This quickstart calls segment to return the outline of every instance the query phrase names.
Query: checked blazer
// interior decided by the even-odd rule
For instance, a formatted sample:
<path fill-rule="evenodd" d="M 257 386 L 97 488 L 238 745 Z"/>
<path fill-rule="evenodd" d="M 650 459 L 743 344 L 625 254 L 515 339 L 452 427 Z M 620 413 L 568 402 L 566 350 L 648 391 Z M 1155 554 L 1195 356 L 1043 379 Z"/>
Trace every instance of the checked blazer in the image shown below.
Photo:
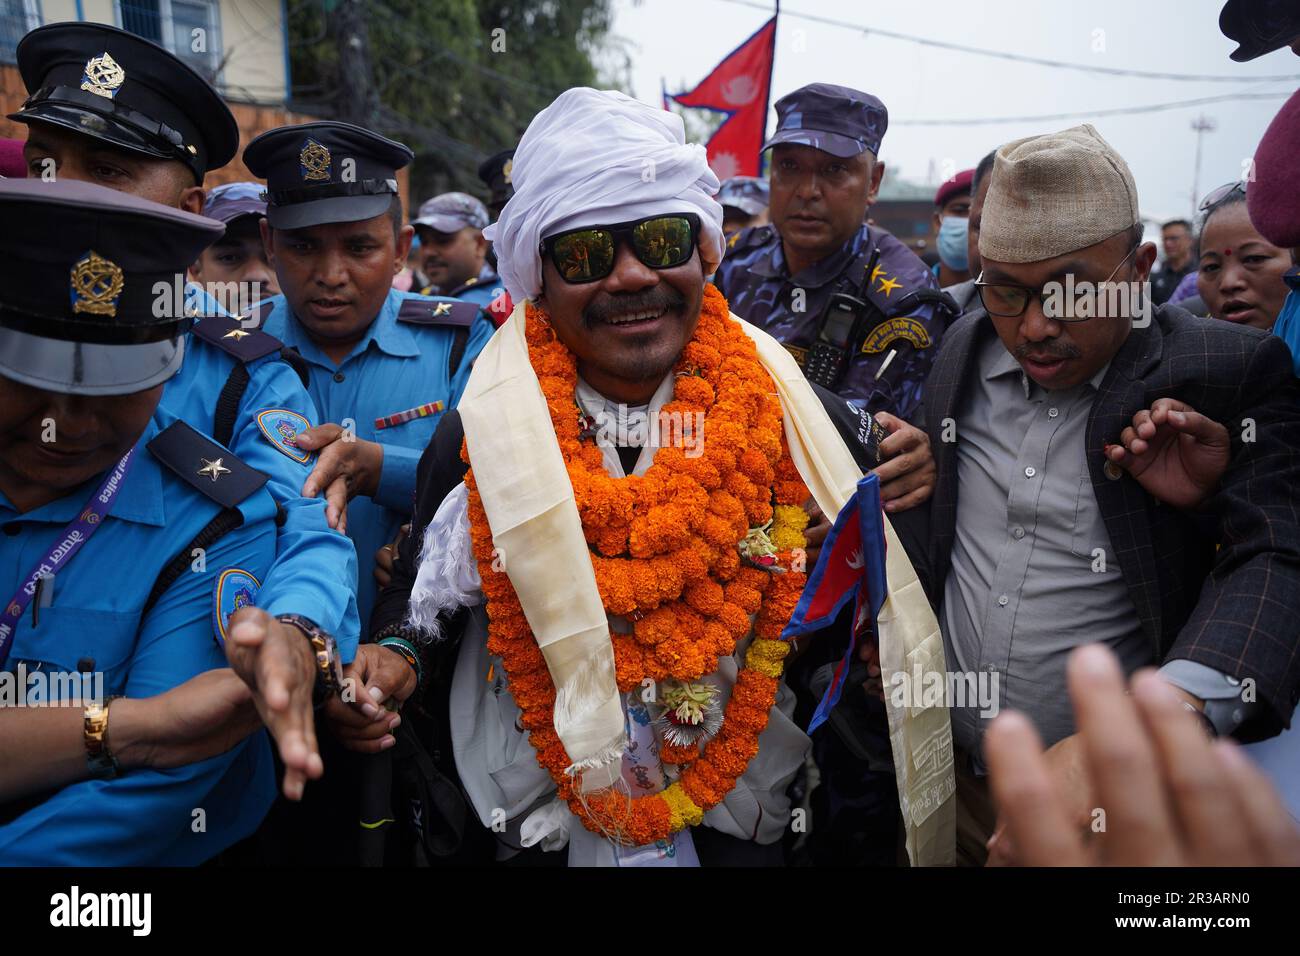
<path fill-rule="evenodd" d="M 1260 716 L 1235 732 L 1242 740 L 1268 738 L 1287 726 L 1300 694 L 1300 392 L 1287 346 L 1275 336 L 1224 321 L 1198 318 L 1175 306 L 1161 306 L 1146 328 L 1134 328 L 1111 362 L 1091 409 L 1086 430 L 1086 452 L 1092 485 L 1117 562 L 1151 646 L 1153 664 L 1185 658 L 1255 684 Z M 1228 427 L 1232 443 L 1231 461 L 1214 496 L 1197 512 L 1184 512 L 1158 502 L 1124 471 L 1106 475 L 1103 444 L 1116 442 L 1135 414 L 1161 397 L 1173 397 Z M 947 420 L 949 438 L 976 366 L 979 343 L 996 333 L 979 304 L 949 328 L 925 386 L 925 419 L 938 472 L 935 491 L 925 513 L 908 518 L 900 533 L 936 607 L 941 602 L 950 565 L 960 498 L 957 476 L 958 431 L 954 441 L 942 441 Z"/>

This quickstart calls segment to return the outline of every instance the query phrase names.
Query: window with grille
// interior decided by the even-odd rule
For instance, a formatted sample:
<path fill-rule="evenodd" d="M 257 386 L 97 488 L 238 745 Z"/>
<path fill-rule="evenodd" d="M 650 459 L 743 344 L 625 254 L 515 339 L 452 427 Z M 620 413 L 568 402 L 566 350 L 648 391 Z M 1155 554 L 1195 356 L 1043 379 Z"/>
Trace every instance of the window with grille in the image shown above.
<path fill-rule="evenodd" d="M 0 62 L 13 63 L 15 59 L 16 46 L 22 36 L 42 23 L 42 14 L 40 0 L 0 0 Z"/>
<path fill-rule="evenodd" d="M 219 35 L 219 20 L 216 0 L 117 0 L 120 27 L 130 32 L 159 44 L 176 55 L 210 81 L 216 82 L 221 60 L 221 45 Z"/>

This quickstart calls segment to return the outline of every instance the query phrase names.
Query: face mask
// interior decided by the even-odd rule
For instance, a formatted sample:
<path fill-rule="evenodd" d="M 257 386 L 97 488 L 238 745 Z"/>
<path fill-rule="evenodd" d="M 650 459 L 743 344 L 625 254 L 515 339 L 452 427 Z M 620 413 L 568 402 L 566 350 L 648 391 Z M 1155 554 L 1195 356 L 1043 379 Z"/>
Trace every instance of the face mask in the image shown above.
<path fill-rule="evenodd" d="M 938 254 L 943 264 L 955 271 L 965 271 L 968 267 L 968 252 L 967 245 L 968 219 L 954 216 L 946 216 L 942 218 L 937 241 Z"/>

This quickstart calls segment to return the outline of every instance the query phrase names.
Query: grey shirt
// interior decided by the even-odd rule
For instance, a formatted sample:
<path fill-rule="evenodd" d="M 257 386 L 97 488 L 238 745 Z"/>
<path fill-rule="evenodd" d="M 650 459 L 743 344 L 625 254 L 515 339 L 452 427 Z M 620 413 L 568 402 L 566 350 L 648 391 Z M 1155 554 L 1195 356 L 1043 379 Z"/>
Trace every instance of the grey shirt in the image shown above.
<path fill-rule="evenodd" d="M 977 772 L 983 772 L 980 743 L 987 724 L 1001 707 L 1016 708 L 1032 718 L 1047 747 L 1074 732 L 1073 714 L 1066 689 L 1065 668 L 1070 649 L 1085 643 L 1102 642 L 1117 654 L 1126 673 L 1151 662 L 1151 649 L 1114 556 L 1085 462 L 1085 427 L 1106 367 L 1086 383 L 1069 390 L 1047 390 L 1032 381 L 995 335 L 982 342 L 966 405 L 957 420 L 958 505 L 951 568 L 945 583 L 941 620 L 949 671 L 960 675 L 968 692 L 949 696 L 955 746 L 973 756 Z"/>

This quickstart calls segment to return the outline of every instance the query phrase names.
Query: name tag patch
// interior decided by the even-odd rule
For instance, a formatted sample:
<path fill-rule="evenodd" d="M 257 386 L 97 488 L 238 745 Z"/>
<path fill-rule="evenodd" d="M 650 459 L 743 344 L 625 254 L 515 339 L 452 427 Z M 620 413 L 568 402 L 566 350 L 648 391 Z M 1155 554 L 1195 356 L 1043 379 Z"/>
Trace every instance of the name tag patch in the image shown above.
<path fill-rule="evenodd" d="M 264 437 L 279 451 L 292 459 L 301 463 L 306 463 L 312 458 L 312 453 L 298 448 L 296 442 L 297 436 L 312 426 L 303 416 L 289 410 L 276 408 L 260 412 L 257 417 L 257 424 Z"/>
<path fill-rule="evenodd" d="M 861 351 L 868 354 L 880 353 L 891 343 L 900 339 L 907 341 L 918 349 L 927 348 L 931 343 L 927 331 L 920 321 L 911 317 L 895 317 L 879 324 L 869 333 L 863 343 Z"/>
<path fill-rule="evenodd" d="M 260 587 L 260 582 L 251 573 L 239 568 L 227 568 L 218 576 L 214 591 L 214 632 L 219 645 L 224 646 L 230 618 L 234 613 L 244 607 L 253 605 Z"/>

